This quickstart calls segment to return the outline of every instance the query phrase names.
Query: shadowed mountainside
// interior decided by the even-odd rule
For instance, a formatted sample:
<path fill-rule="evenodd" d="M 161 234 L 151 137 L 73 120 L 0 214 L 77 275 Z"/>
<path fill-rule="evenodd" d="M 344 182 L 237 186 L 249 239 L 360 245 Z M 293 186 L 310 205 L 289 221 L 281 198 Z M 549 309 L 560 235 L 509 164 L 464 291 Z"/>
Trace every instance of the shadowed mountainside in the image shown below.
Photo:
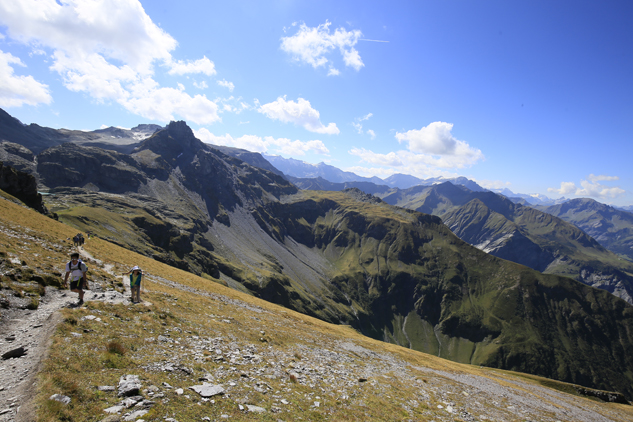
<path fill-rule="evenodd" d="M 564 203 L 551 206 L 536 206 L 535 208 L 558 217 L 578 227 L 598 241 L 602 246 L 633 262 L 633 213 L 623 211 L 587 198 L 581 198 L 568 201 Z"/>
<path fill-rule="evenodd" d="M 447 182 L 429 187 L 419 186 L 405 190 L 395 189 L 379 196 L 388 203 L 441 217 L 446 225 L 463 240 L 490 254 L 522 264 L 542 272 L 567 276 L 592 286 L 604 289 L 633 303 L 633 264 L 620 258 L 600 245 L 597 241 L 572 224 L 552 215 L 521 204 L 517 204 L 502 196 L 491 192 L 474 192 L 466 188 Z"/>

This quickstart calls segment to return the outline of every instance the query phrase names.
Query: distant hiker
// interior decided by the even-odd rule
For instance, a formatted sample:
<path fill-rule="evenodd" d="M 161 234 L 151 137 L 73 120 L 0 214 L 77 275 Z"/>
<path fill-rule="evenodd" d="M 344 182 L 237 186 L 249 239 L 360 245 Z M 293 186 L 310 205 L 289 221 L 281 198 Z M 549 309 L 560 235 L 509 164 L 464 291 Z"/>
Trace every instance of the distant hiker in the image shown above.
<path fill-rule="evenodd" d="M 73 240 L 73 245 L 75 246 L 79 246 L 79 239 L 78 235 L 75 235 L 72 240 Z"/>
<path fill-rule="evenodd" d="M 83 304 L 84 290 L 87 286 L 86 274 L 88 270 L 87 266 L 79 258 L 79 254 L 75 252 L 71 254 L 71 261 L 66 264 L 66 269 L 64 283 L 67 287 L 69 275 L 71 279 L 70 288 L 72 292 L 78 293 L 79 297 L 79 302 L 76 304 L 79 306 Z"/>
<path fill-rule="evenodd" d="M 142 270 L 138 266 L 134 266 L 129 272 L 131 293 L 131 298 L 133 303 L 140 303 L 140 291 L 142 276 Z"/>

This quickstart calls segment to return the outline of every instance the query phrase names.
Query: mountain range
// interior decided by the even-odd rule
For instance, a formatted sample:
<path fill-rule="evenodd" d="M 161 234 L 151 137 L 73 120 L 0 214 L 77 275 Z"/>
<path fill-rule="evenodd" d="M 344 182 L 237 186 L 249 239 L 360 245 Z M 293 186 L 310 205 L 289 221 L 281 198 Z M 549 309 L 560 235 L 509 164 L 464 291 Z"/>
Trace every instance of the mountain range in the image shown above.
<path fill-rule="evenodd" d="M 398 189 L 381 199 L 355 188 L 338 191 L 302 190 L 278 173 L 258 167 L 237 158 L 237 153 L 249 161 L 260 158 L 240 150 L 232 155 L 197 140 L 185 122 L 173 122 L 142 141 L 100 138 L 100 147 L 86 140 L 93 132 L 73 135 L 81 141 L 60 144 L 56 130 L 22 125 L 24 131 L 0 129 L 4 157 L 30 162 L 27 167 L 39 180 L 48 209 L 69 225 L 173 266 L 323 320 L 351 326 L 368 336 L 464 363 L 509 369 L 619 392 L 633 398 L 633 356 L 628 352 L 633 344 L 633 306 L 614 295 L 557 274 L 545 274 L 478 249 L 455 235 L 440 217 L 395 204 L 408 199 Z M 550 243 L 562 242 L 560 248 L 589 248 L 566 255 L 575 258 L 603 249 L 589 236 L 556 218 L 564 229 L 563 239 L 556 232 L 542 241 L 520 230 L 541 215 L 492 193 L 463 190 L 462 197 L 492 194 L 500 206 L 491 210 L 515 224 L 515 239 L 525 239 L 548 254 Z M 417 208 L 453 213 L 447 202 L 431 201 L 429 196 Z M 451 214 L 462 233 L 475 233 L 478 226 Z M 40 153 L 27 154 L 28 145 L 40 147 Z M 474 198 L 464 204 L 451 201 L 452 206 L 477 205 Z M 547 222 L 538 222 L 541 231 L 551 229 Z M 452 189 L 457 186 L 443 183 L 435 188 Z"/>

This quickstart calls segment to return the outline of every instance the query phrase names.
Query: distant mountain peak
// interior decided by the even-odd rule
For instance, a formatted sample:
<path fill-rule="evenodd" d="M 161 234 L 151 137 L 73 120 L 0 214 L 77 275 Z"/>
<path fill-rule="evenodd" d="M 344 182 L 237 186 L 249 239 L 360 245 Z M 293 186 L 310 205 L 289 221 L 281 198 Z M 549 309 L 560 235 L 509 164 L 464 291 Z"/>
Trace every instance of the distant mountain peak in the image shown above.
<path fill-rule="evenodd" d="M 189 126 L 183 121 L 172 121 L 162 130 L 156 132 L 150 137 L 145 140 L 137 147 L 135 151 L 150 150 L 166 159 L 177 159 L 184 155 L 191 155 L 202 149 L 203 150 L 207 149 L 206 145 L 201 141 L 197 139 Z"/>

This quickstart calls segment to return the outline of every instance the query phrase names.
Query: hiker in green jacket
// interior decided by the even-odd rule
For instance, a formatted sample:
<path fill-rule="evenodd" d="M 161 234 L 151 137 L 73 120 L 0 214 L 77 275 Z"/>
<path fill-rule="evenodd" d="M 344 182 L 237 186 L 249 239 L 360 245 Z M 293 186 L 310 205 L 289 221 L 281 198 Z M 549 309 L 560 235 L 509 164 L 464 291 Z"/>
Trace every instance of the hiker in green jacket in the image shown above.
<path fill-rule="evenodd" d="M 133 303 L 140 303 L 140 291 L 142 275 L 142 270 L 138 266 L 134 266 L 129 272 L 130 279 L 131 297 Z"/>

